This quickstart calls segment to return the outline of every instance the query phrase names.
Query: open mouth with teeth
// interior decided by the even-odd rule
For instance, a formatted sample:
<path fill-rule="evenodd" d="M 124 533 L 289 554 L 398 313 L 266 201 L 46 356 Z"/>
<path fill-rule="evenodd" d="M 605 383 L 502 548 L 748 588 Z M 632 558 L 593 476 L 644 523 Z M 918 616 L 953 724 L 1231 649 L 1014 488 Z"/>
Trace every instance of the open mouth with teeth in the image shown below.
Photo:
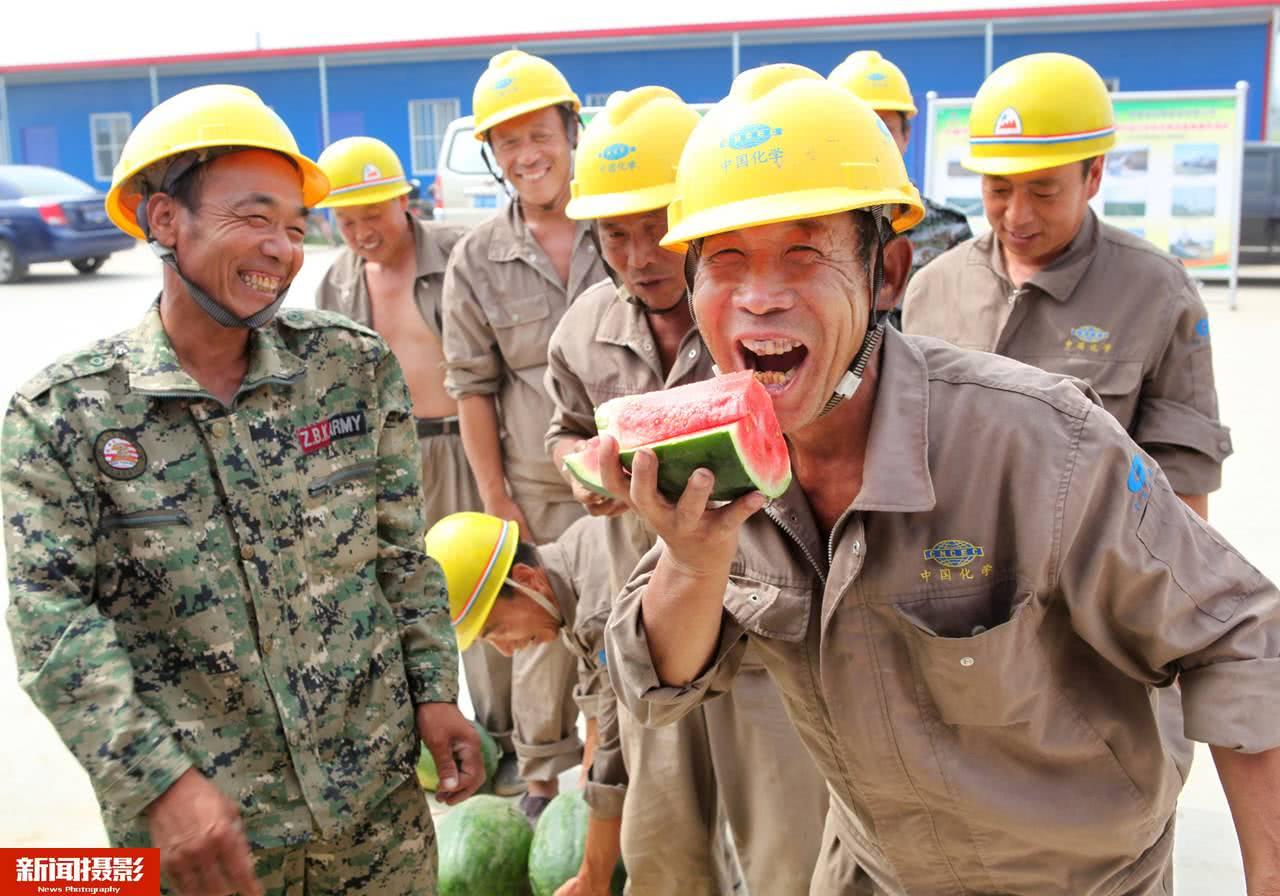
<path fill-rule="evenodd" d="M 256 292 L 273 296 L 277 295 L 281 287 L 282 278 L 273 276 L 259 272 L 246 272 L 240 274 L 240 280 Z"/>
<path fill-rule="evenodd" d="M 741 339 L 739 344 L 745 367 L 753 371 L 756 379 L 767 387 L 782 388 L 789 384 L 807 356 L 807 347 L 795 340 L 783 338 L 764 339 Z"/>

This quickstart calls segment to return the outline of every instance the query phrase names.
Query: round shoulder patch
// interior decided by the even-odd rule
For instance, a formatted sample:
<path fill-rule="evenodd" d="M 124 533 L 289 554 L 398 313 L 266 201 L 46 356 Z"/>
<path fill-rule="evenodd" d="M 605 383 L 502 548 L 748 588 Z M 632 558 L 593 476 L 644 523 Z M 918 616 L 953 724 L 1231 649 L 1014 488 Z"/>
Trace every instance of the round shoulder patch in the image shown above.
<path fill-rule="evenodd" d="M 98 468 L 109 477 L 118 480 L 130 480 L 145 473 L 148 458 L 141 444 L 124 430 L 106 430 L 99 434 L 95 441 L 94 456 Z"/>

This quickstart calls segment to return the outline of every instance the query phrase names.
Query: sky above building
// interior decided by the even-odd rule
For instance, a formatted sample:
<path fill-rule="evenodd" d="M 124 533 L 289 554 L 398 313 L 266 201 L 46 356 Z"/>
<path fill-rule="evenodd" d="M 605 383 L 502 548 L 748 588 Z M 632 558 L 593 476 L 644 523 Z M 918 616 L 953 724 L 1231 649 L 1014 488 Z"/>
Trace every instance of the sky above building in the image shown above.
<path fill-rule="evenodd" d="M 578 0 L 491 0 L 483 2 L 365 0 L 344 3 L 291 0 L 227 0 L 174 4 L 128 0 L 59 0 L 55 2 L 9 1 L 0 30 L 0 68 L 66 62 L 139 58 L 345 44 L 646 27 L 809 18 L 954 14 L 969 11 L 1104 6 L 1117 0 L 1062 0 L 1056 4 L 1029 0 L 896 0 L 890 4 L 880 0 L 707 0 L 695 5 L 683 0 L 647 0 L 643 3 L 618 3 Z M 1125 0 L 1126 7 L 1148 2 L 1160 6 L 1161 0 Z"/>

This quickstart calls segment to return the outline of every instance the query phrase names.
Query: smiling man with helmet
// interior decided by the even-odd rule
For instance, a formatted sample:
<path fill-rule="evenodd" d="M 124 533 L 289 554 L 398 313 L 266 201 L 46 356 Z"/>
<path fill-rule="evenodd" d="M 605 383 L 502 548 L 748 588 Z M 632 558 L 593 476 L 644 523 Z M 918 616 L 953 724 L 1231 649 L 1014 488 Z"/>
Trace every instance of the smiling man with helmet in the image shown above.
<path fill-rule="evenodd" d="M 614 94 L 582 134 L 567 213 L 573 218 L 593 222 L 611 277 L 588 290 L 566 312 L 550 341 L 547 387 L 556 405 L 546 443 L 557 463 L 597 433 L 593 408 L 612 398 L 673 387 L 711 377 L 712 361 L 693 324 L 684 277 L 684 254 L 659 246 L 667 231 L 667 206 L 676 191 L 675 172 L 682 148 L 699 120 L 698 113 L 666 87 L 648 86 Z M 602 717 L 600 742 L 620 741 L 627 768 L 636 770 L 622 813 L 622 852 L 635 892 L 722 893 L 716 866 L 722 829 L 720 805 L 730 824 L 748 890 L 761 893 L 803 891 L 812 875 L 826 802 L 824 784 L 811 765 L 797 761 L 786 778 L 758 773 L 779 755 L 794 754 L 802 748 L 788 724 L 777 691 L 758 661 L 749 658 L 733 694 L 698 709 L 665 730 L 647 729 L 625 711 Z M 654 544 L 656 534 L 622 502 L 609 501 L 583 488 L 566 472 L 575 494 L 591 514 L 607 516 L 611 595 L 618 593 L 639 560 Z"/>
<path fill-rule="evenodd" d="M 921 205 L 890 136 L 867 106 L 805 68 L 781 65 L 747 71 L 695 130 L 681 156 L 666 245 L 688 244 L 695 257 L 691 300 L 700 331 L 721 371 L 760 371 L 789 446 L 794 478 L 788 492 L 768 505 L 758 492 L 709 508 L 712 475 L 699 470 L 674 504 L 657 492 L 654 454 L 638 451 L 628 480 L 611 438 L 601 437 L 601 474 L 660 535 L 619 598 L 605 635 L 617 697 L 647 724 L 664 724 L 731 686 L 749 643 L 781 690 L 793 723 L 828 783 L 832 800 L 813 894 L 999 893 L 1167 893 L 1171 874 L 1174 814 L 1182 777 L 1160 740 L 1153 691 L 1181 677 L 1188 736 L 1211 744 L 1240 835 L 1251 892 L 1270 892 L 1280 880 L 1280 816 L 1272 796 L 1280 785 L 1280 722 L 1272 711 L 1280 686 L 1280 593 L 1177 498 L 1159 467 L 1076 382 L 1011 360 L 885 329 L 874 321 L 878 294 L 902 291 L 911 251 L 899 234 L 920 219 Z"/>
<path fill-rule="evenodd" d="M 147 241 L 164 262 L 162 292 L 137 327 L 63 358 L 17 390 L 4 421 L 2 483 L 11 602 L 7 615 L 22 684 L 90 775 L 113 846 L 158 847 L 167 892 L 213 896 L 232 893 L 433 894 L 436 849 L 430 815 L 412 771 L 422 740 L 441 766 L 449 803 L 468 797 L 484 779 L 476 735 L 457 709 L 456 655 L 441 568 L 423 553 L 418 457 L 409 398 L 399 366 L 381 338 L 335 314 L 277 309 L 302 262 L 307 213 L 330 189 L 323 171 L 301 154 L 285 123 L 245 87 L 214 85 L 189 90 L 161 103 L 143 118 L 125 143 L 105 205 L 118 227 Z"/>
<path fill-rule="evenodd" d="M 992 352 L 1087 381 L 1133 439 L 1158 462 L 1176 493 L 1204 518 L 1208 516 L 1208 494 L 1220 487 L 1222 463 L 1232 450 L 1228 429 L 1219 422 L 1207 311 L 1196 286 L 1180 261 L 1143 239 L 1097 218 L 1088 203 L 1101 189 L 1105 153 L 1117 144 L 1114 111 L 1104 82 L 1086 62 L 1066 54 L 1043 53 L 1017 58 L 994 71 L 976 95 L 970 117 L 970 153 L 963 165 L 982 176 L 983 204 L 993 230 L 950 251 L 909 285 L 903 323 L 908 332 L 939 337 L 962 347 Z"/>
<path fill-rule="evenodd" d="M 447 271 L 444 290 L 446 389 L 458 401 L 462 440 L 486 513 L 518 522 L 525 537 L 536 544 L 554 540 L 583 512 L 543 448 L 543 437 L 553 409 L 543 384 L 549 337 L 566 309 L 586 288 L 607 276 L 586 227 L 565 216 L 580 104 L 562 73 L 548 61 L 514 49 L 494 55 L 474 89 L 475 133 L 515 194 L 513 202 L 459 240 Z M 555 640 L 506 662 L 484 644 L 463 655 L 472 692 L 478 696 L 478 718 L 487 725 L 505 715 L 511 722 L 520 775 L 529 783 L 524 808 L 535 817 L 557 792 L 556 775 L 579 762 L 581 747 L 576 731 L 576 707 L 572 699 L 573 659 Z"/>

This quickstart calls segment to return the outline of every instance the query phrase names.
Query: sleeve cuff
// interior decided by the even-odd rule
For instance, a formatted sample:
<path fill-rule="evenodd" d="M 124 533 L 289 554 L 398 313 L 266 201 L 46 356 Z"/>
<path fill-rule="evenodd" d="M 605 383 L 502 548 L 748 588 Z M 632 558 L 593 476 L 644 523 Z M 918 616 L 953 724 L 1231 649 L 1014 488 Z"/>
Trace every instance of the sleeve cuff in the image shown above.
<path fill-rule="evenodd" d="M 1221 662 L 1184 671 L 1181 676 L 1185 735 L 1192 740 L 1249 753 L 1257 753 L 1280 746 L 1280 714 L 1265 709 L 1280 703 L 1280 659 L 1254 659 Z"/>
<path fill-rule="evenodd" d="M 1134 440 L 1158 462 L 1176 493 L 1187 495 L 1207 494 L 1218 489 L 1221 483 L 1221 464 L 1233 451 L 1229 428 L 1184 404 L 1164 399 L 1149 399 L 1142 402 L 1139 424 L 1133 434 Z"/>
<path fill-rule="evenodd" d="M 415 705 L 425 703 L 456 703 L 459 695 L 459 689 L 456 670 L 451 674 L 443 673 L 438 669 L 420 669 L 408 668 L 406 672 L 412 701 Z"/>
<path fill-rule="evenodd" d="M 166 791 L 180 776 L 194 766 L 173 737 L 167 733 L 158 738 L 151 748 L 143 753 L 140 759 L 127 769 L 119 784 L 101 793 L 100 797 L 104 810 L 113 817 L 122 820 L 132 819 L 142 814 L 147 807 Z"/>
<path fill-rule="evenodd" d="M 592 817 L 611 819 L 621 817 L 627 788 L 625 784 L 613 784 L 588 781 L 584 789 L 584 799 L 588 806 Z"/>

